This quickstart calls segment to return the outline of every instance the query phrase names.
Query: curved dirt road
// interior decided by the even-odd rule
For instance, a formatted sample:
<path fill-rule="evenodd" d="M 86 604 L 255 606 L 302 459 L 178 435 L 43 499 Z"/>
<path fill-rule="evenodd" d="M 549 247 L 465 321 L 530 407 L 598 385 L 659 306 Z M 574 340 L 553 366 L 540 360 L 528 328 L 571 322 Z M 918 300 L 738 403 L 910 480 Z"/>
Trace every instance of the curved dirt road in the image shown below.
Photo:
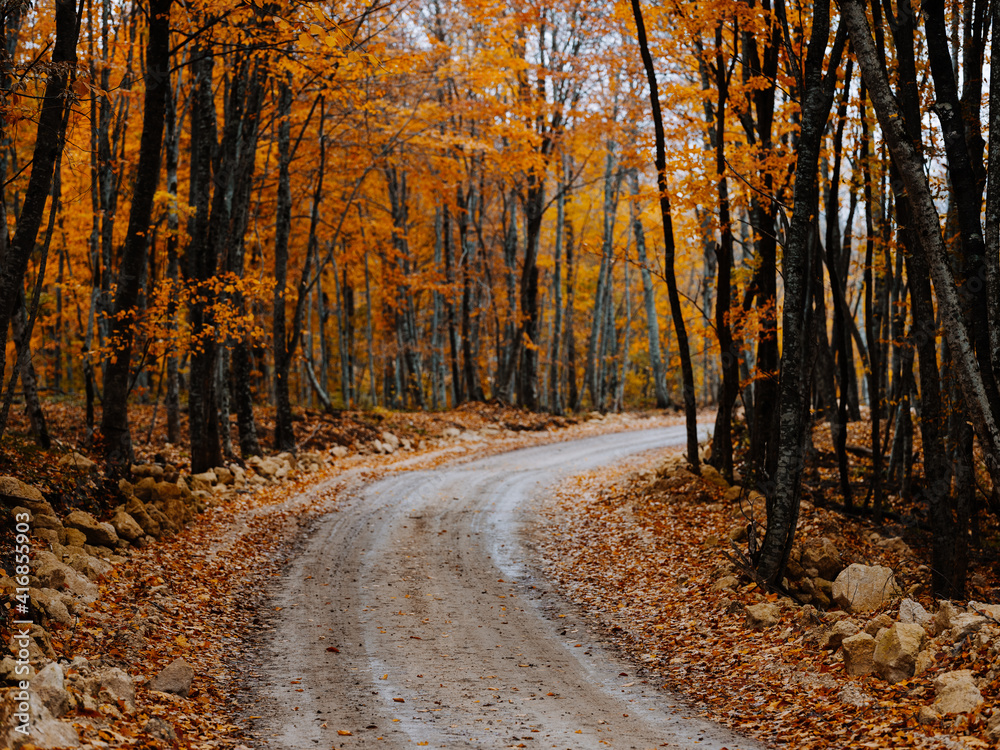
<path fill-rule="evenodd" d="M 530 519 L 531 501 L 561 477 L 606 464 L 633 453 L 684 441 L 683 427 L 611 435 L 528 449 L 429 471 L 403 473 L 376 482 L 323 518 L 282 580 L 284 587 L 272 604 L 281 608 L 259 670 L 268 681 L 257 689 L 251 733 L 264 748 L 296 748 L 511 747 L 546 748 L 755 748 L 760 746 L 705 720 L 684 717 L 691 712 L 636 676 L 636 667 L 603 647 L 576 608 L 563 602 L 532 570 L 533 553 L 519 531 Z"/>

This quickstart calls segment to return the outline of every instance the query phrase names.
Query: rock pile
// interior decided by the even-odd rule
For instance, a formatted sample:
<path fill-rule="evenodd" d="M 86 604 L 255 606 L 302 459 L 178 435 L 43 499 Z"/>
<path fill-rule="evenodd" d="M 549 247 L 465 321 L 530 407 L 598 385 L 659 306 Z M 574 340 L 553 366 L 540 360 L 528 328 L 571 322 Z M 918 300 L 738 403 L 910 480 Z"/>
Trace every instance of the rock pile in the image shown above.
<path fill-rule="evenodd" d="M 256 487 L 288 481 L 321 471 L 349 452 L 339 445 L 327 453 L 309 452 L 250 458 L 246 469 L 236 463 L 186 477 L 173 465 L 143 464 L 131 466 L 133 481 L 120 480 L 119 488 L 124 501 L 104 521 L 78 508 L 61 518 L 39 489 L 12 477 L 0 475 L 0 502 L 9 507 L 16 518 L 28 518 L 33 556 L 27 583 L 32 622 L 22 648 L 28 664 L 17 662 L 23 651 L 19 644 L 0 661 L 0 747 L 19 748 L 28 744 L 40 749 L 80 746 L 77 733 L 68 717 L 76 714 L 117 716 L 135 711 L 135 684 L 132 677 L 117 664 L 78 657 L 58 660 L 48 630 L 74 626 L 78 617 L 101 596 L 100 581 L 125 559 L 131 548 L 140 548 L 178 533 L 203 510 Z M 185 697 L 190 689 L 195 671 L 180 659 L 153 678 L 149 688 Z M 119 653 L 140 655 L 146 624 L 139 623 L 122 631 L 127 636 Z M 60 459 L 59 464 L 68 471 L 89 473 L 98 470 L 95 463 L 75 452 Z M 177 740 L 172 725 L 161 719 L 151 720 L 143 731 L 166 742 Z M 13 599 L 20 582 L 12 577 L 0 577 L 0 592 Z M 16 729 L 24 723 L 15 720 L 26 706 L 31 717 L 26 734 Z M 409 441 L 396 440 L 395 448 L 410 449 Z"/>

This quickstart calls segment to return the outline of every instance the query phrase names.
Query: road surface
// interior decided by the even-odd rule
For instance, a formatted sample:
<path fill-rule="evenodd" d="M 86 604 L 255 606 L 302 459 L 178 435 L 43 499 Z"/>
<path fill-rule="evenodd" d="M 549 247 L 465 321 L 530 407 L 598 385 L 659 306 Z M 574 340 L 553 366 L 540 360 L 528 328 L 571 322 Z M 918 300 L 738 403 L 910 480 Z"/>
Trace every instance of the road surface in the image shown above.
<path fill-rule="evenodd" d="M 614 434 L 523 450 L 435 470 L 401 473 L 369 485 L 321 520 L 295 559 L 270 605 L 280 608 L 257 670 L 267 680 L 256 689 L 251 733 L 262 748 L 305 748 L 518 747 L 539 748 L 757 748 L 761 746 L 691 714 L 684 704 L 641 680 L 635 665 L 620 658 L 574 607 L 561 599 L 539 575 L 526 530 L 535 500 L 562 477 L 606 465 L 634 453 L 684 442 L 683 427 Z"/>

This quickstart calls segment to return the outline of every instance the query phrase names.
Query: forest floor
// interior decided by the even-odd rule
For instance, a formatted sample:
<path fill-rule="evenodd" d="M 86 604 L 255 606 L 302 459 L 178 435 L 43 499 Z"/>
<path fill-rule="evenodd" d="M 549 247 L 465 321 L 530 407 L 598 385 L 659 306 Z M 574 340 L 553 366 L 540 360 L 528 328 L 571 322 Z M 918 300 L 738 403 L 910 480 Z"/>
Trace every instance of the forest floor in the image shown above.
<path fill-rule="evenodd" d="M 726 540 L 734 511 L 717 490 L 700 482 L 665 495 L 655 487 L 656 470 L 667 454 L 659 452 L 571 480 L 546 509 L 550 525 L 538 538 L 548 546 L 549 573 L 656 681 L 694 700 L 694 710 L 772 744 L 796 747 L 985 747 L 989 707 L 999 706 L 1000 684 L 986 686 L 984 711 L 926 725 L 917 723 L 917 711 L 932 700 L 931 673 L 890 686 L 870 678 L 847 678 L 833 654 L 816 647 L 805 635 L 812 624 L 794 607 L 784 613 L 781 626 L 754 633 L 742 627 L 742 605 L 770 598 L 750 585 L 722 593 L 711 590 L 720 569 L 728 564 L 718 539 Z M 388 456 L 354 452 L 317 476 L 243 493 L 207 511 L 179 535 L 133 552 L 102 581 L 102 598 L 71 628 L 53 630 L 52 643 L 58 655 L 112 658 L 126 664 L 138 687 L 136 712 L 74 717 L 85 747 L 171 747 L 142 729 L 153 716 L 169 719 L 183 748 L 244 748 L 250 740 L 241 716 L 241 686 L 249 676 L 233 654 L 267 623 L 268 592 L 279 586 L 303 536 L 350 491 L 392 473 L 425 469 L 535 445 L 620 431 L 681 424 L 681 416 L 620 415 L 597 419 L 565 419 L 476 404 L 449 413 L 349 413 L 334 417 L 307 412 L 295 425 L 302 449 L 334 445 L 361 445 L 387 429 L 412 440 L 418 450 Z M 901 535 L 900 529 L 880 528 L 823 508 L 817 491 L 805 508 L 801 533 L 832 536 L 846 558 L 890 563 L 910 590 L 928 606 L 926 552 L 919 537 L 909 538 L 905 554 L 878 546 L 880 540 Z M 83 483 L 59 475 L 51 456 L 18 437 L 18 424 L 0 446 L 0 467 L 41 488 L 60 512 L 80 506 L 98 513 L 105 502 L 100 478 Z M 187 700 L 145 688 L 154 674 L 181 655 L 196 669 L 194 686 Z M 50 427 L 60 452 L 80 445 L 82 413 L 67 405 L 50 413 Z M 183 449 L 165 443 L 160 426 L 138 450 L 143 458 L 159 457 L 184 465 Z M 997 602 L 996 569 L 974 570 L 971 597 Z M 940 655 L 934 671 L 983 666 L 966 650 Z M 445 441 L 439 437 L 450 427 L 475 438 Z M 149 426 L 154 415 L 139 408 L 136 424 Z M 135 622 L 157 622 L 136 639 Z"/>
<path fill-rule="evenodd" d="M 1000 685 L 995 648 L 988 653 L 971 638 L 945 644 L 926 673 L 890 685 L 875 675 L 848 677 L 841 652 L 820 647 L 821 634 L 846 613 L 825 611 L 762 591 L 744 575 L 737 586 L 718 585 L 721 577 L 740 574 L 731 562 L 730 530 L 746 521 L 746 505 L 702 478 L 668 490 L 669 465 L 677 466 L 679 449 L 669 449 L 619 462 L 613 469 L 581 474 L 564 483 L 543 512 L 549 521 L 537 531 L 547 560 L 546 571 L 569 599 L 583 606 L 664 688 L 690 696 L 698 714 L 775 745 L 797 748 L 999 748 Z M 875 524 L 871 518 L 848 516 L 833 507 L 840 499 L 829 485 L 836 482 L 830 471 L 812 467 L 797 534 L 799 544 L 821 537 L 831 539 L 847 562 L 889 566 L 907 594 L 934 613 L 938 603 L 930 596 L 929 532 L 911 519 Z M 935 717 L 925 710 L 935 699 L 934 677 L 959 668 L 972 670 L 986 702 L 976 712 Z M 1000 603 L 1000 568 L 995 563 L 995 551 L 982 550 L 970 570 L 969 601 Z M 779 623 L 759 631 L 748 627 L 745 607 L 767 601 L 782 605 Z M 892 622 L 892 608 L 853 618 L 872 632 Z M 817 449 L 833 451 L 819 428 L 815 436 Z M 863 473 L 854 490 L 864 497 Z M 996 540 L 996 529 L 986 529 L 986 538 Z"/>

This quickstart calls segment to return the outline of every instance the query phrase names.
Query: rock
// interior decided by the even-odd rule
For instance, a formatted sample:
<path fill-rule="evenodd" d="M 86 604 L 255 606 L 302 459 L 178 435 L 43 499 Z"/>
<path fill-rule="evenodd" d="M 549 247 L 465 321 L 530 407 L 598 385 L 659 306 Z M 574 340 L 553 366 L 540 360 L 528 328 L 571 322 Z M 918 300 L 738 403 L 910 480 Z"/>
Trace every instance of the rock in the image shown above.
<path fill-rule="evenodd" d="M 57 465 L 62 469 L 69 469 L 84 472 L 90 472 L 96 470 L 97 464 L 85 456 L 76 452 L 73 452 L 60 458 Z"/>
<path fill-rule="evenodd" d="M 54 544 L 59 544 L 61 539 L 59 532 L 53 529 L 45 528 L 32 528 L 31 533 L 35 538 L 51 547 Z"/>
<path fill-rule="evenodd" d="M 135 690 L 132 678 L 124 671 L 116 667 L 105 667 L 98 670 L 89 678 L 96 689 L 94 693 L 100 703 L 110 703 L 114 705 L 122 705 L 126 711 L 132 713 L 135 709 Z"/>
<path fill-rule="evenodd" d="M 50 552 L 41 551 L 36 554 L 35 561 L 35 574 L 43 586 L 58 591 L 66 590 L 85 603 L 89 604 L 97 600 L 100 592 L 98 586 L 74 569 L 60 561 Z"/>
<path fill-rule="evenodd" d="M 36 674 L 35 669 L 30 665 L 26 666 L 27 672 L 21 675 L 18 671 L 18 662 L 9 656 L 5 656 L 0 662 L 0 683 L 4 684 L 17 685 L 21 679 L 32 680 Z M 24 670 L 23 665 L 20 669 Z"/>
<path fill-rule="evenodd" d="M 162 502 L 163 513 L 175 527 L 181 528 L 194 517 L 190 506 L 183 500 L 180 497 L 168 499 Z"/>
<path fill-rule="evenodd" d="M 74 528 L 82 532 L 86 537 L 88 543 L 98 546 L 115 547 L 119 540 L 113 526 L 106 523 L 100 523 L 89 513 L 75 509 L 63 519 L 64 526 L 68 528 Z"/>
<path fill-rule="evenodd" d="M 734 485 L 728 488 L 724 495 L 724 500 L 729 503 L 736 503 L 739 499 L 743 491 L 742 486 Z"/>
<path fill-rule="evenodd" d="M 134 493 L 138 498 L 144 502 L 150 502 L 156 499 L 154 489 L 158 483 L 156 479 L 150 476 L 141 479 L 134 487 Z"/>
<path fill-rule="evenodd" d="M 931 706 L 922 706 L 917 714 L 917 720 L 919 724 L 924 725 L 934 724 L 939 720 L 940 716 Z"/>
<path fill-rule="evenodd" d="M 143 502 L 136 497 L 130 498 L 125 507 L 125 511 L 140 527 L 144 533 L 157 539 L 162 533 L 159 523 L 152 518 Z"/>
<path fill-rule="evenodd" d="M 144 537 L 145 533 L 143 529 L 136 521 L 133 517 L 123 510 L 118 510 L 112 519 L 111 524 L 114 528 L 118 537 L 124 539 L 133 544 L 138 540 Z"/>
<path fill-rule="evenodd" d="M 915 661 L 914 672 L 914 676 L 918 676 L 924 673 L 934 664 L 935 658 L 934 654 L 931 649 L 925 649 L 918 654 Z"/>
<path fill-rule="evenodd" d="M 156 483 L 151 490 L 151 499 L 155 502 L 164 502 L 176 499 L 182 499 L 191 495 L 190 490 L 188 490 L 186 484 L 182 484 L 180 479 L 177 483 L 166 482 L 166 481 Z"/>
<path fill-rule="evenodd" d="M 902 623 L 910 623 L 917 624 L 925 628 L 933 622 L 933 617 L 920 603 L 908 598 L 902 600 L 899 606 L 898 621 Z"/>
<path fill-rule="evenodd" d="M 174 694 L 185 697 L 189 694 L 194 675 L 194 670 L 182 657 L 173 661 L 154 678 L 150 685 L 150 689 L 161 692 Z"/>
<path fill-rule="evenodd" d="M 934 683 L 936 698 L 933 708 L 940 714 L 952 714 L 967 713 L 976 709 L 984 702 L 983 697 L 973 678 L 971 670 L 956 670 L 939 675 L 935 678 Z"/>
<path fill-rule="evenodd" d="M 864 631 L 870 635 L 877 638 L 880 632 L 889 628 L 894 624 L 893 619 L 884 612 L 869 621 L 864 627 Z"/>
<path fill-rule="evenodd" d="M 384 430 L 381 435 L 382 442 L 391 446 L 393 451 L 399 450 L 401 444 L 399 438 L 394 434 Z"/>
<path fill-rule="evenodd" d="M 857 685 L 851 684 L 847 684 L 838 694 L 838 698 L 842 703 L 858 708 L 862 708 L 871 704 L 872 700 L 872 696 L 862 690 Z"/>
<path fill-rule="evenodd" d="M 1000 622 L 1000 604 L 986 604 L 974 601 L 969 601 L 968 606 L 969 610 L 973 613 L 988 617 L 995 621 Z"/>
<path fill-rule="evenodd" d="M 954 619 L 965 612 L 950 601 L 942 601 L 937 612 L 934 617 L 935 627 L 937 633 L 943 633 L 952 628 Z"/>
<path fill-rule="evenodd" d="M 947 633 L 953 642 L 957 642 L 976 632 L 984 626 L 988 622 L 986 617 L 971 613 L 963 613 L 951 618 L 951 626 Z"/>
<path fill-rule="evenodd" d="M 142 731 L 166 743 L 174 744 L 178 741 L 173 725 L 161 718 L 153 716 L 142 726 Z"/>
<path fill-rule="evenodd" d="M 839 606 L 852 613 L 865 612 L 882 608 L 902 593 L 897 584 L 891 569 L 883 566 L 868 566 L 855 563 L 850 565 L 838 575 L 832 587 L 833 599 Z"/>
<path fill-rule="evenodd" d="M 747 606 L 745 610 L 746 617 L 745 622 L 746 627 L 755 630 L 760 630 L 771 627 L 779 622 L 781 610 L 779 606 L 773 603 L 763 602 L 758 604 Z"/>
<path fill-rule="evenodd" d="M 65 531 L 65 546 L 68 547 L 73 546 L 82 548 L 87 542 L 85 534 L 78 529 L 72 528 L 67 528 Z"/>
<path fill-rule="evenodd" d="M 141 465 L 133 465 L 131 468 L 133 475 L 140 478 L 149 477 L 153 478 L 157 482 L 162 480 L 164 475 L 164 468 L 156 464 L 143 464 Z"/>
<path fill-rule="evenodd" d="M 180 477 L 180 473 L 178 468 L 172 464 L 167 463 L 164 467 L 164 470 L 162 480 L 169 483 L 176 483 Z"/>
<path fill-rule="evenodd" d="M 32 519 L 31 524 L 33 530 L 44 529 L 53 530 L 60 534 L 65 533 L 63 525 L 61 521 L 56 516 L 32 511 Z"/>
<path fill-rule="evenodd" d="M 833 600 L 833 581 L 820 577 L 813 577 L 813 584 L 818 593 L 822 594 L 826 600 L 826 604 L 829 605 Z"/>
<path fill-rule="evenodd" d="M 739 543 L 745 541 L 748 537 L 748 530 L 746 524 L 739 524 L 730 528 L 728 536 L 731 541 Z"/>
<path fill-rule="evenodd" d="M 178 525 L 159 508 L 155 505 L 149 504 L 147 508 L 148 515 L 158 524 L 161 531 L 161 536 L 165 534 L 175 534 L 179 529 Z M 179 499 L 174 502 L 180 502 Z"/>
<path fill-rule="evenodd" d="M 48 506 L 48 515 L 55 515 L 51 508 L 39 490 L 13 477 L 7 476 L 0 476 L 0 496 L 4 496 L 17 499 L 33 501 L 44 506 Z M 36 508 L 26 503 L 17 503 L 26 505 L 34 512 L 38 512 Z"/>
<path fill-rule="evenodd" d="M 701 466 L 701 476 L 706 482 L 725 490 L 730 488 L 729 484 L 716 468 L 706 463 Z"/>
<path fill-rule="evenodd" d="M 65 715 L 70 707 L 70 697 L 64 686 L 64 676 L 62 666 L 56 662 L 51 662 L 38 672 L 31 682 L 31 688 L 54 717 L 59 718 Z"/>
<path fill-rule="evenodd" d="M 85 553 L 83 554 L 72 554 L 66 562 L 68 565 L 89 578 L 90 580 L 95 581 L 110 572 L 113 566 L 102 560 Z"/>
<path fill-rule="evenodd" d="M 252 466 L 258 474 L 266 478 L 273 478 L 282 467 L 280 463 L 272 458 L 268 458 L 252 457 L 248 464 Z M 253 459 L 257 459 L 255 462 Z"/>
<path fill-rule="evenodd" d="M 47 588 L 42 590 L 32 589 L 30 594 L 32 602 L 42 607 L 50 619 L 64 625 L 72 625 L 74 620 L 61 596 L 53 589 Z"/>
<path fill-rule="evenodd" d="M 442 432 L 442 436 L 446 438 L 456 438 L 460 436 L 461 430 L 455 427 L 447 427 Z"/>
<path fill-rule="evenodd" d="M 231 468 L 231 472 L 233 477 L 233 486 L 239 488 L 246 486 L 246 474 L 243 468 L 237 465 L 233 465 Z"/>
<path fill-rule="evenodd" d="M 917 657 L 926 638 L 926 633 L 922 627 L 913 623 L 894 623 L 891 627 L 880 633 L 876 640 L 874 655 L 875 668 L 879 675 L 888 682 L 894 683 L 913 677 Z"/>
<path fill-rule="evenodd" d="M 817 572 L 817 577 L 830 580 L 835 579 L 844 567 L 839 551 L 830 539 L 824 538 L 807 540 L 803 548 L 800 559 L 801 566 L 805 569 L 814 568 Z"/>
<path fill-rule="evenodd" d="M 995 710 L 989 721 L 986 732 L 988 737 L 995 742 L 1000 742 L 1000 710 L 993 709 Z"/>
<path fill-rule="evenodd" d="M 833 625 L 820 642 L 820 647 L 830 650 L 835 650 L 841 647 L 844 640 L 859 633 L 860 629 L 856 623 L 850 620 L 845 619 L 837 622 Z"/>
<path fill-rule="evenodd" d="M 847 674 L 853 676 L 860 676 L 870 674 L 874 669 L 874 661 L 875 639 L 866 633 L 859 633 L 843 640 L 841 645 Z"/>
<path fill-rule="evenodd" d="M 885 539 L 878 542 L 877 545 L 881 549 L 889 551 L 901 556 L 908 556 L 912 555 L 912 551 L 906 543 L 898 536 L 893 538 Z"/>
<path fill-rule="evenodd" d="M 76 731 L 71 724 L 62 722 L 55 718 L 36 693 L 30 690 L 11 689 L 0 700 L 0 746 L 14 749 L 29 745 L 39 750 L 59 748 L 74 748 L 79 746 L 79 738 Z M 22 723 L 17 715 L 26 712 L 29 716 L 29 728 L 27 736 L 16 731 L 16 727 Z"/>
<path fill-rule="evenodd" d="M 711 587 L 711 591 L 715 592 L 732 591 L 739 587 L 739 580 L 733 576 L 724 576 L 715 582 Z"/>
<path fill-rule="evenodd" d="M 218 467 L 213 470 L 217 478 L 217 483 L 228 486 L 234 484 L 235 478 L 233 471 L 226 467 Z"/>
<path fill-rule="evenodd" d="M 212 487 L 217 483 L 218 478 L 214 471 L 207 471 L 202 473 L 191 475 L 188 480 L 189 488 L 193 491 L 211 491 Z"/>

